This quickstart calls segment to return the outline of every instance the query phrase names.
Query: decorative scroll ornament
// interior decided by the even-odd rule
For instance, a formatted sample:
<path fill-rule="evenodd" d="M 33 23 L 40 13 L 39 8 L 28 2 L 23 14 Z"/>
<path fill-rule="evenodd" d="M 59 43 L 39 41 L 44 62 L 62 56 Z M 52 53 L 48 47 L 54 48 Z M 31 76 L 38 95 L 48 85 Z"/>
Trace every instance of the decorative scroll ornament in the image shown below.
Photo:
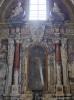
<path fill-rule="evenodd" d="M 44 30 L 45 28 L 42 24 L 41 26 L 36 26 L 38 27 L 33 26 L 31 29 L 32 38 L 34 42 L 40 42 L 41 41 L 44 34 Z"/>

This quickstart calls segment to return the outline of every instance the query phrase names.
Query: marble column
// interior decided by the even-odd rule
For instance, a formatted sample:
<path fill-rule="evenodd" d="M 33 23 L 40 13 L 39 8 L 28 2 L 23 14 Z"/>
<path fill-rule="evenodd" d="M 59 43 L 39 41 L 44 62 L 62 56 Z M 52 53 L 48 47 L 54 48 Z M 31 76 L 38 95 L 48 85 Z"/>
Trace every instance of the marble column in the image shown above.
<path fill-rule="evenodd" d="M 11 89 L 12 81 L 12 72 L 14 59 L 14 48 L 15 50 L 14 44 L 14 40 L 11 38 L 9 38 L 8 41 L 8 77 L 6 83 L 5 94 L 9 94 Z"/>
<path fill-rule="evenodd" d="M 63 38 L 61 42 L 62 42 L 61 49 L 61 56 L 62 60 L 63 74 L 63 82 L 65 94 L 70 97 L 71 96 L 70 89 L 70 85 L 68 79 L 69 81 L 68 76 L 68 62 L 66 61 L 68 61 L 67 48 L 67 38 Z"/>
<path fill-rule="evenodd" d="M 68 66 L 67 62 L 68 58 L 67 53 L 67 38 L 65 38 L 63 39 L 62 40 L 61 53 L 62 61 L 63 73 L 64 77 L 63 75 L 63 83 L 64 85 L 68 85 Z"/>
<path fill-rule="evenodd" d="M 59 96 L 64 96 L 63 86 L 63 82 L 62 71 L 62 67 L 61 54 L 61 42 L 60 38 L 57 38 L 56 42 L 55 43 L 55 63 L 56 67 L 57 77 L 56 90 L 56 94 L 57 98 Z"/>
<path fill-rule="evenodd" d="M 62 71 L 61 58 L 61 51 L 60 44 L 60 40 L 57 40 L 55 43 L 55 60 L 57 72 L 57 85 L 61 85 L 62 83 Z"/>
<path fill-rule="evenodd" d="M 14 59 L 13 70 L 13 74 L 12 87 L 12 91 L 11 95 L 14 96 L 19 96 L 19 76 L 20 62 L 20 45 L 19 40 L 15 40 L 15 46 L 14 55 Z M 11 99 L 13 100 L 13 98 Z"/>
<path fill-rule="evenodd" d="M 14 62 L 14 78 L 13 83 L 16 85 L 18 85 L 18 75 L 19 77 L 18 73 L 19 75 L 20 62 L 20 45 L 19 40 L 16 40 L 15 43 L 15 49 Z"/>

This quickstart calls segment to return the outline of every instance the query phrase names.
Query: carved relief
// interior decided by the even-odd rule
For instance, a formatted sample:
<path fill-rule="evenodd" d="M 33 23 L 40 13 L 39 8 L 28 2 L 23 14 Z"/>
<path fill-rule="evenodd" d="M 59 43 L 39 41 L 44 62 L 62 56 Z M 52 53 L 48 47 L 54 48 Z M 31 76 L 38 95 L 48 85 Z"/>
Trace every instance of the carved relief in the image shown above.
<path fill-rule="evenodd" d="M 35 25 L 37 26 L 33 25 L 30 27 L 31 31 L 32 39 L 34 42 L 40 42 L 42 40 L 44 33 L 45 25 L 40 24 L 39 26 L 39 24 Z"/>

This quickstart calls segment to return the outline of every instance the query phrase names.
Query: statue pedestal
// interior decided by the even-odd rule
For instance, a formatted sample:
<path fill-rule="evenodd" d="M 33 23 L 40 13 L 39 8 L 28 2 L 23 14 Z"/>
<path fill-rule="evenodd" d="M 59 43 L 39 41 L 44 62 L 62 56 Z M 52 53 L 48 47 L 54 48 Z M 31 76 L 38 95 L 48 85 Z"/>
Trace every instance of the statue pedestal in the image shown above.
<path fill-rule="evenodd" d="M 66 96 L 71 97 L 70 88 L 70 86 L 69 85 L 65 85 L 64 88 L 65 97 Z"/>
<path fill-rule="evenodd" d="M 56 96 L 64 96 L 63 87 L 63 85 L 56 85 Z"/>

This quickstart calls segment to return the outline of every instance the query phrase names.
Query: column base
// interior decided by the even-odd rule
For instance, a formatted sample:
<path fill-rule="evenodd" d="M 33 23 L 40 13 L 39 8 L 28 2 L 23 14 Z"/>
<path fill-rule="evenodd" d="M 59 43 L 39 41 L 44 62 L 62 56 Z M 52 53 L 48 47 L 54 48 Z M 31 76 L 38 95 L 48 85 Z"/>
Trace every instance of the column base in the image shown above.
<path fill-rule="evenodd" d="M 19 88 L 18 90 L 19 86 L 17 85 L 12 85 L 11 97 L 12 96 L 19 96 Z"/>
<path fill-rule="evenodd" d="M 56 92 L 55 96 L 64 96 L 63 85 L 56 85 Z"/>
<path fill-rule="evenodd" d="M 22 94 L 21 96 L 21 100 L 32 100 L 33 96 L 32 98 L 32 93 L 25 93 L 27 94 Z"/>
<path fill-rule="evenodd" d="M 69 85 L 65 85 L 64 88 L 65 97 L 66 96 L 71 96 L 70 90 L 70 86 Z"/>

